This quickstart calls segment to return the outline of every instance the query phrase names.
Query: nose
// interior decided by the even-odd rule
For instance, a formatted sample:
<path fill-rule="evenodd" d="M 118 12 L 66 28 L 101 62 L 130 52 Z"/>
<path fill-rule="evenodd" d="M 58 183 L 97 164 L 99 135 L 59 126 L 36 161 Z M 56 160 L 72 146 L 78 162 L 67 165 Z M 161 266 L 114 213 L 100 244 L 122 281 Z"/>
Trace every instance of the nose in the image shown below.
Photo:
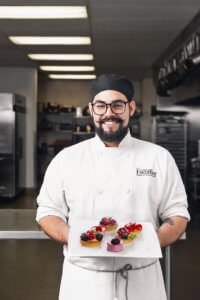
<path fill-rule="evenodd" d="M 111 105 L 108 105 L 107 108 L 107 110 L 105 114 L 103 115 L 108 116 L 115 115 L 112 111 L 111 109 Z"/>

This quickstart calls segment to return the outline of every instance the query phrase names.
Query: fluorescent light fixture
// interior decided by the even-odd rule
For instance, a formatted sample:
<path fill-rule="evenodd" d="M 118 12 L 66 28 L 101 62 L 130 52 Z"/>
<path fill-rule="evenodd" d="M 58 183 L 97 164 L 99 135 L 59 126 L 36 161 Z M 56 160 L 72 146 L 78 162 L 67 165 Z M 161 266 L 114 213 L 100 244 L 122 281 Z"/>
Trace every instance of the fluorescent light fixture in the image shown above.
<path fill-rule="evenodd" d="M 28 54 L 28 57 L 33 60 L 47 60 L 64 61 L 86 61 L 93 60 L 94 58 L 92 54 Z"/>
<path fill-rule="evenodd" d="M 0 19 L 64 19 L 83 18 L 87 18 L 87 10 L 85 6 L 1 6 L 0 9 Z"/>
<path fill-rule="evenodd" d="M 93 66 L 40 66 L 40 69 L 43 71 L 66 71 L 79 72 L 94 71 L 95 69 L 95 67 Z"/>
<path fill-rule="evenodd" d="M 89 74 L 85 75 L 87 74 L 82 75 L 66 74 L 49 74 L 48 77 L 52 79 L 66 79 L 70 80 L 68 79 L 77 80 L 91 80 L 96 78 L 96 75 L 87 75 Z"/>
<path fill-rule="evenodd" d="M 91 44 L 91 40 L 90 37 L 86 36 L 83 37 L 79 36 L 71 36 L 73 37 L 65 36 L 19 36 L 9 36 L 10 41 L 16 44 L 29 45 L 89 45 Z"/>

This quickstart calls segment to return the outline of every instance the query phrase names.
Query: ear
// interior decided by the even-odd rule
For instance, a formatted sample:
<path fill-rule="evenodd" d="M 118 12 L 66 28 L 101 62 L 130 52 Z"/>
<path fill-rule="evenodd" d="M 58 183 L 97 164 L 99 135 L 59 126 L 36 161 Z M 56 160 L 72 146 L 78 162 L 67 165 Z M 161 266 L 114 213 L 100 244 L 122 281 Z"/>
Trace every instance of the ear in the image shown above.
<path fill-rule="evenodd" d="M 93 116 L 93 114 L 92 105 L 90 101 L 88 105 L 89 107 L 90 115 Z"/>
<path fill-rule="evenodd" d="M 130 112 L 130 116 L 132 116 L 134 114 L 135 110 L 135 105 L 136 107 L 135 101 L 131 100 L 129 104 Z"/>

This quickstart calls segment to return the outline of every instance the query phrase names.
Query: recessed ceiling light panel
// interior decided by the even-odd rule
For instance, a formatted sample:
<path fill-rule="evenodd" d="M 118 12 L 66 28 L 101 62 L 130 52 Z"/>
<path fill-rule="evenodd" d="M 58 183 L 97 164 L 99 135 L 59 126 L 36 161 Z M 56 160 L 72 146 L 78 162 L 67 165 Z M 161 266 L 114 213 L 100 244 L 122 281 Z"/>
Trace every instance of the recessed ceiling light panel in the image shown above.
<path fill-rule="evenodd" d="M 92 54 L 28 54 L 28 57 L 33 60 L 47 60 L 64 61 L 89 61 L 94 59 L 94 58 Z"/>
<path fill-rule="evenodd" d="M 87 18 L 87 10 L 85 6 L 1 6 L 0 9 L 0 19 L 64 19 L 83 18 Z"/>
<path fill-rule="evenodd" d="M 68 79 L 77 80 L 91 80 L 96 78 L 96 75 L 85 75 L 87 74 L 83 75 L 67 74 L 49 74 L 48 77 L 52 79 L 66 79 L 70 80 Z"/>
<path fill-rule="evenodd" d="M 81 72 L 94 71 L 95 69 L 95 67 L 93 66 L 40 66 L 40 69 L 43 71 L 64 71 Z"/>
<path fill-rule="evenodd" d="M 43 36 L 9 36 L 10 41 L 16 44 L 29 45 L 89 45 L 91 44 L 91 40 L 90 37 L 86 36 L 81 37 L 81 36 L 70 37 L 68 36 L 47 36 L 41 37 Z"/>

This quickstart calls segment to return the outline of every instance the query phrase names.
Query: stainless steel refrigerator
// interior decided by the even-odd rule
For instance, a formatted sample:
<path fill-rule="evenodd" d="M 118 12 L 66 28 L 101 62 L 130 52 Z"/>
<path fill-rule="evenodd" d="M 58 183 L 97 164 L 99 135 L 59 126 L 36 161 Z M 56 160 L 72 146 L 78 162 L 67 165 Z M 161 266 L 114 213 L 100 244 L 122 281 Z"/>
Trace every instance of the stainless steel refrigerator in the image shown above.
<path fill-rule="evenodd" d="M 25 97 L 16 94 L 8 93 L 0 93 L 0 197 L 5 197 L 12 198 L 16 196 L 23 190 L 24 190 L 26 177 L 25 152 L 25 137 L 26 133 L 25 118 L 26 109 L 25 104 Z"/>

